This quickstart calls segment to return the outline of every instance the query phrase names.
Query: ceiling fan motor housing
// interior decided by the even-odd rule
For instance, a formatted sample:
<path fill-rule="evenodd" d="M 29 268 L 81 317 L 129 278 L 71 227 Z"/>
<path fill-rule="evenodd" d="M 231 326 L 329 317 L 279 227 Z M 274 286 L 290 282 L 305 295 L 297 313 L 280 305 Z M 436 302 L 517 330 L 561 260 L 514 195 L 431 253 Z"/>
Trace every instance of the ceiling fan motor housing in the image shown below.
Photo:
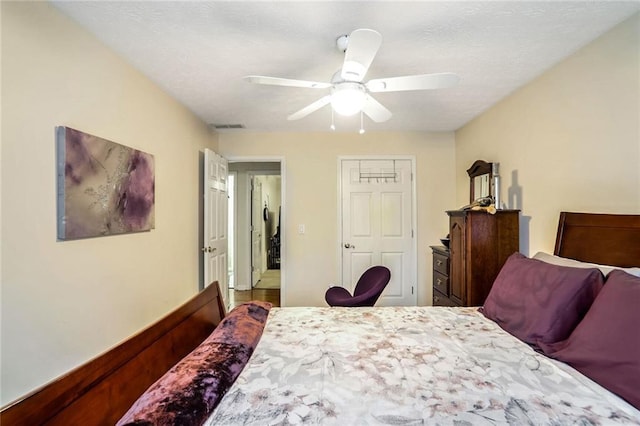
<path fill-rule="evenodd" d="M 338 50 L 342 53 L 345 53 L 347 49 L 349 36 L 347 35 L 342 35 L 336 39 L 336 46 Z"/>

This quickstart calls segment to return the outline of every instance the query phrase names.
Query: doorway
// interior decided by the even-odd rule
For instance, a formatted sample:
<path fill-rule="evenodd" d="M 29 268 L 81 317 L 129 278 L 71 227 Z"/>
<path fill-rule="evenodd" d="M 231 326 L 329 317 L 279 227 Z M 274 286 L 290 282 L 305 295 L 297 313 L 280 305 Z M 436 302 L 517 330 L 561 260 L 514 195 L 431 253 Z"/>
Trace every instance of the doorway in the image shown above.
<path fill-rule="evenodd" d="M 267 173 L 263 172 L 250 172 L 251 193 L 251 226 L 252 236 L 251 240 L 252 260 L 252 288 L 265 289 L 280 289 L 280 252 L 281 240 L 280 236 L 281 206 L 281 177 L 279 173 Z"/>
<path fill-rule="evenodd" d="M 234 285 L 235 301 L 250 300 L 265 300 L 273 303 L 277 293 L 277 306 L 283 304 L 282 291 L 284 287 L 284 252 L 283 247 L 284 235 L 284 194 L 285 180 L 283 159 L 263 158 L 229 158 L 229 172 L 233 177 L 233 212 L 229 210 L 230 218 L 233 213 L 233 232 L 233 247 L 229 247 L 230 255 L 234 260 L 229 266 Z"/>

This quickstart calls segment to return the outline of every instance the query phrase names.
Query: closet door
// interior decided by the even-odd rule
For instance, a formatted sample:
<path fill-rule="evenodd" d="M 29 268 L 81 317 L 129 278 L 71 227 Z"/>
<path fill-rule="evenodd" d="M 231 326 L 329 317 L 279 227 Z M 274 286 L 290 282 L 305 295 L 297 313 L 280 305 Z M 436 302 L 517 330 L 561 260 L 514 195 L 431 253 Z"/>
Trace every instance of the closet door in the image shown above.
<path fill-rule="evenodd" d="M 415 289 L 416 273 L 416 247 L 414 235 L 413 212 L 415 193 L 412 179 L 414 166 L 411 159 L 392 159 L 362 158 L 364 159 L 341 159 L 340 181 L 341 189 L 340 214 L 342 266 L 342 285 L 351 291 L 364 271 L 374 265 L 383 265 L 391 271 L 391 279 L 378 301 L 377 306 L 408 306 L 415 305 L 417 301 L 417 293 Z"/>

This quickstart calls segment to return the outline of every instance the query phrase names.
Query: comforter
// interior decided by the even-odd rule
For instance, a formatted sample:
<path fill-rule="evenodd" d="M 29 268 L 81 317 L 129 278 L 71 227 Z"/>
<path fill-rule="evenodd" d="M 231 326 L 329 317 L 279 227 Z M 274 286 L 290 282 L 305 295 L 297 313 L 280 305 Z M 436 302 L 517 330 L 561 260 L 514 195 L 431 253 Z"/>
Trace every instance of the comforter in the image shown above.
<path fill-rule="evenodd" d="M 337 308 L 306 308 L 271 308 L 264 332 L 250 360 L 205 424 L 212 425 L 266 425 L 270 424 L 383 425 L 437 424 L 441 425 L 552 424 L 640 424 L 640 411 L 568 366 L 548 358 L 506 332 L 473 308 L 417 307 Z"/>

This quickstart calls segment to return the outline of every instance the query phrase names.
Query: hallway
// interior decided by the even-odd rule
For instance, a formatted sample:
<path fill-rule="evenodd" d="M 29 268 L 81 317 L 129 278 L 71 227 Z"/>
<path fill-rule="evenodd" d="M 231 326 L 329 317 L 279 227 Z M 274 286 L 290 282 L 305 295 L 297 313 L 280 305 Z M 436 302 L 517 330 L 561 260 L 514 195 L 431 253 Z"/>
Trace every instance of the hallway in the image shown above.
<path fill-rule="evenodd" d="M 261 289 L 255 288 L 252 290 L 242 291 L 234 290 L 230 290 L 229 301 L 230 310 L 239 305 L 248 301 L 257 300 L 269 302 L 275 307 L 280 307 L 280 289 Z"/>
<path fill-rule="evenodd" d="M 281 274 L 279 269 L 267 269 L 262 275 L 259 281 L 255 286 L 254 289 L 280 289 L 280 280 Z"/>

